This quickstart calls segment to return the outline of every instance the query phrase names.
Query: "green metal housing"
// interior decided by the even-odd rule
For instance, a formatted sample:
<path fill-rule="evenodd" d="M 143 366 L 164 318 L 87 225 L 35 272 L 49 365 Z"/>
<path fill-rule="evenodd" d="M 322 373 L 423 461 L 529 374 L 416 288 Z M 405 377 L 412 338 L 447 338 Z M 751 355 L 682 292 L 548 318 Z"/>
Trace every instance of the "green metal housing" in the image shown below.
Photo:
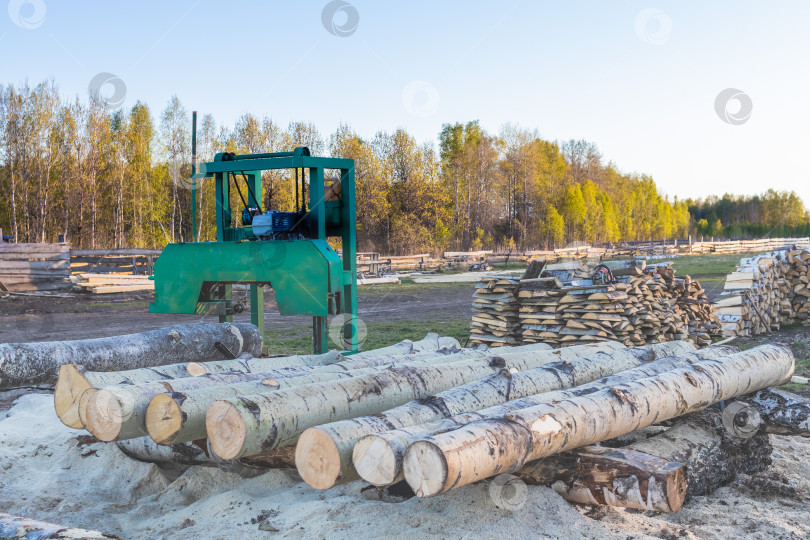
<path fill-rule="evenodd" d="M 312 157 L 307 147 L 300 147 L 291 152 L 239 155 L 219 153 L 213 162 L 203 163 L 192 171 L 192 201 L 196 192 L 198 178 L 213 178 L 215 182 L 217 241 L 168 244 L 154 266 L 155 293 L 149 312 L 218 315 L 221 322 L 232 320 L 232 284 L 250 285 L 251 321 L 264 331 L 264 285 L 272 285 L 281 315 L 311 315 L 313 319 L 313 347 L 316 353 L 328 350 L 329 335 L 327 321 L 329 315 L 344 314 L 339 331 L 343 338 L 342 349 L 357 351 L 356 248 L 354 183 L 354 159 Z M 236 227 L 230 200 L 229 172 L 246 179 L 256 199 L 262 201 L 262 170 L 307 169 L 309 177 L 309 203 L 305 217 L 310 233 L 308 238 L 291 240 L 259 240 L 250 226 Z M 325 172 L 329 168 L 340 172 L 340 192 L 338 200 L 325 201 Z M 341 238 L 342 257 L 335 252 L 326 241 L 330 237 Z"/>

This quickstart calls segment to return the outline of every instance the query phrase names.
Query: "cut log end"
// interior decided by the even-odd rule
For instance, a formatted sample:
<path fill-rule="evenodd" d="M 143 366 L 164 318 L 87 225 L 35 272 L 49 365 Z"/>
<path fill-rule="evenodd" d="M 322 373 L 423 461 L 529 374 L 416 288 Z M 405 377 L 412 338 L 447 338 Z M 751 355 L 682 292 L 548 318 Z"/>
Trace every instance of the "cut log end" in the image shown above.
<path fill-rule="evenodd" d="M 328 489 L 334 486 L 338 480 L 341 471 L 340 456 L 338 449 L 331 437 L 318 428 L 309 428 L 302 433 L 296 446 L 295 455 L 295 462 L 298 472 L 304 481 L 311 487 L 317 489 Z"/>
<path fill-rule="evenodd" d="M 206 428 L 212 450 L 222 459 L 227 460 L 239 458 L 246 438 L 247 427 L 237 408 L 227 401 L 216 401 L 208 410 L 206 416 Z"/>
<path fill-rule="evenodd" d="M 146 412 L 146 425 L 149 436 L 157 443 L 163 445 L 169 445 L 174 444 L 177 435 L 183 426 L 182 411 L 180 407 L 172 396 L 168 394 L 157 394 L 150 402 Z"/>
<path fill-rule="evenodd" d="M 84 391 L 81 395 L 78 401 L 78 413 L 79 423 L 83 429 L 87 424 L 86 414 L 87 410 L 87 405 L 90 399 L 93 395 L 99 391 L 99 389 L 91 387 Z"/>
<path fill-rule="evenodd" d="M 120 433 L 123 422 L 121 405 L 113 393 L 103 389 L 95 391 L 87 401 L 85 412 L 86 429 L 101 441 L 106 442 L 115 441 Z"/>
<path fill-rule="evenodd" d="M 187 364 L 186 368 L 190 376 L 196 377 L 208 373 L 208 369 L 202 364 L 197 362 L 191 362 Z"/>
<path fill-rule="evenodd" d="M 352 458 L 354 466 L 361 478 L 370 483 L 377 486 L 387 486 L 393 484 L 400 475 L 396 455 L 386 440 L 374 435 L 362 437 L 354 446 Z"/>
<path fill-rule="evenodd" d="M 78 411 L 79 399 L 84 392 L 92 386 L 79 371 L 78 366 L 72 364 L 60 365 L 58 379 L 55 387 L 54 396 L 54 404 L 56 413 L 61 422 L 70 428 L 77 429 L 84 427 L 80 420 Z"/>
<path fill-rule="evenodd" d="M 430 497 L 442 493 L 447 480 L 448 468 L 446 460 L 441 450 L 430 441 L 417 441 L 408 447 L 403 460 L 403 470 L 406 479 L 412 490 L 420 497 Z"/>

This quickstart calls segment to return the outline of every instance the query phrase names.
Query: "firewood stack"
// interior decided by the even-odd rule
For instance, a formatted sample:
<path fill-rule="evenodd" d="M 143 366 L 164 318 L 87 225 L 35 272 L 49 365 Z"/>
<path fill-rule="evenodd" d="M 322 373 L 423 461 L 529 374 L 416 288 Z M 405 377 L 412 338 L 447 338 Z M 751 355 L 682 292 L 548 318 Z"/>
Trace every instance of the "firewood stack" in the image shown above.
<path fill-rule="evenodd" d="M 522 281 L 519 295 L 521 302 L 519 317 L 523 328 L 522 339 L 524 343 L 544 342 L 556 347 L 581 342 L 617 340 L 628 346 L 634 346 L 676 340 L 687 340 L 703 347 L 711 343 L 710 335 L 716 332 L 719 326 L 715 319 L 712 306 L 699 283 L 688 276 L 676 277 L 670 263 L 655 265 L 642 272 L 641 265 L 631 265 L 617 260 L 615 274 L 618 282 L 609 285 L 595 284 L 589 279 L 569 279 L 564 281 L 554 277 Z M 593 275 L 594 265 L 587 265 L 576 275 Z"/>
<path fill-rule="evenodd" d="M 723 294 L 715 304 L 716 310 L 721 321 L 723 334 L 727 336 L 756 335 L 778 331 L 782 325 L 794 321 L 798 310 L 794 308 L 794 301 L 799 310 L 805 305 L 807 298 L 802 293 L 807 291 L 807 284 L 801 280 L 802 275 L 807 280 L 807 262 L 803 257 L 804 251 L 779 250 L 743 259 L 737 267 L 736 271 L 727 276 Z"/>
<path fill-rule="evenodd" d="M 810 315 L 810 248 L 805 248 L 803 251 L 794 250 L 788 251 L 787 258 L 790 264 L 790 268 L 786 275 L 792 290 L 791 308 L 793 312 L 795 319 L 802 321 L 807 320 Z"/>
<path fill-rule="evenodd" d="M 518 288 L 519 280 L 514 278 L 491 276 L 486 276 L 476 286 L 473 304 L 474 312 L 471 324 L 470 344 L 474 346 L 482 344 L 492 347 L 497 347 L 507 345 L 516 345 L 520 343 L 520 321 L 518 317 L 519 301 L 516 294 Z"/>

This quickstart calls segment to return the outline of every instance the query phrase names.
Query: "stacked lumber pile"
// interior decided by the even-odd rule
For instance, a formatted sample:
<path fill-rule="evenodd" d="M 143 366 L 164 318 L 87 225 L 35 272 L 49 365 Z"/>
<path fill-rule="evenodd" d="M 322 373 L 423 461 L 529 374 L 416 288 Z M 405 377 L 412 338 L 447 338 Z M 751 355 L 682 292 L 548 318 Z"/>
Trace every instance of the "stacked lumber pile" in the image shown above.
<path fill-rule="evenodd" d="M 733 272 L 727 276 L 722 297 L 715 302 L 716 311 L 722 323 L 723 334 L 727 336 L 743 336 L 758 335 L 780 330 L 782 324 L 787 324 L 797 320 L 807 320 L 810 307 L 810 280 L 808 276 L 808 267 L 810 259 L 810 247 L 803 250 L 792 249 L 778 250 L 742 259 Z"/>
<path fill-rule="evenodd" d="M 493 276 L 486 276 L 478 282 L 474 294 L 473 308 L 474 312 L 472 317 L 470 341 L 471 346 L 483 344 L 492 347 L 520 344 L 521 323 L 518 317 L 519 301 L 517 294 L 519 281 L 516 277 Z"/>
<path fill-rule="evenodd" d="M 613 261 L 607 264 L 611 267 L 618 282 L 610 284 L 596 284 L 589 278 L 594 272 L 594 265 L 583 265 L 565 272 L 546 270 L 540 279 L 522 281 L 519 295 L 523 343 L 544 342 L 556 347 L 591 341 L 617 340 L 628 346 L 634 346 L 676 340 L 688 340 L 700 346 L 708 346 L 719 325 L 715 319 L 712 306 L 699 283 L 688 276 L 676 277 L 670 263 L 663 263 L 645 268 L 644 261 Z"/>
<path fill-rule="evenodd" d="M 787 257 L 790 267 L 786 275 L 792 291 L 791 310 L 792 308 L 794 318 L 803 321 L 807 320 L 810 316 L 810 248 L 806 248 L 800 251 L 798 250 L 791 250 L 787 253 Z"/>
<path fill-rule="evenodd" d="M 68 244 L 26 243 L 8 243 L 0 242 L 0 291 L 21 291 L 50 290 L 64 288 L 69 284 L 67 280 L 70 274 L 69 248 Z"/>
<path fill-rule="evenodd" d="M 443 347 L 435 335 L 421 352 L 401 344 L 347 358 L 316 356 L 199 363 L 193 370 L 186 363 L 126 372 L 94 373 L 63 365 L 58 385 L 59 395 L 73 397 L 76 422 L 104 441 L 115 441 L 126 454 L 146 461 L 257 467 L 295 467 L 303 480 L 313 488 L 326 489 L 361 478 L 383 489 L 404 479 L 418 497 L 429 497 L 505 472 L 516 472 L 527 482 L 551 485 L 570 500 L 669 512 L 678 510 L 687 496 L 709 492 L 739 473 L 759 470 L 768 463 L 770 448 L 765 432 L 740 440 L 724 435 L 720 410 L 708 410 L 705 417 L 688 416 L 713 404 L 784 383 L 793 374 L 794 358 L 787 348 L 768 345 L 742 352 L 731 346 L 714 346 L 699 351 L 684 341 L 627 348 L 614 341 L 554 349 L 539 344 L 500 348 L 495 352 Z M 782 433 L 806 434 L 810 405 L 782 395 L 758 394 L 753 402 L 767 425 Z M 614 451 L 592 446 L 675 417 L 680 421 L 658 428 L 665 433 Z M 794 412 L 785 415 L 785 403 L 797 404 Z"/>
<path fill-rule="evenodd" d="M 95 294 L 104 294 L 139 291 L 154 291 L 154 281 L 149 279 L 149 276 L 144 276 L 128 274 L 105 274 L 83 273 L 71 277 L 71 280 L 77 288 Z"/>
<path fill-rule="evenodd" d="M 133 248 L 117 248 L 115 249 L 71 249 L 70 254 L 71 273 L 106 273 L 152 275 L 154 264 L 162 250 Z"/>

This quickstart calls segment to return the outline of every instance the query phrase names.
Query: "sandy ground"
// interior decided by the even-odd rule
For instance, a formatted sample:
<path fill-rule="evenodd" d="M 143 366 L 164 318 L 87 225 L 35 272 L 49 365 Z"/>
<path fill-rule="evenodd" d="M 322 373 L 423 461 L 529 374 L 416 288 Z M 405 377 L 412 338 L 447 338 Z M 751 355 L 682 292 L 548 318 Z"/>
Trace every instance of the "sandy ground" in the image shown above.
<path fill-rule="evenodd" d="M 324 492 L 309 489 L 293 471 L 276 470 L 257 475 L 255 471 L 230 472 L 208 467 L 192 467 L 184 471 L 169 471 L 125 457 L 114 444 L 99 443 L 82 432 L 64 427 L 54 415 L 50 394 L 5 395 L 0 402 L 0 511 L 117 534 L 124 538 L 397 538 L 615 538 L 620 539 L 675 538 L 808 538 L 810 527 L 810 440 L 772 436 L 775 450 L 773 467 L 753 478 L 744 477 L 706 497 L 698 497 L 674 515 L 570 505 L 550 489 L 530 486 L 524 491 L 500 490 L 487 480 L 432 499 L 384 497 L 359 482 Z"/>

